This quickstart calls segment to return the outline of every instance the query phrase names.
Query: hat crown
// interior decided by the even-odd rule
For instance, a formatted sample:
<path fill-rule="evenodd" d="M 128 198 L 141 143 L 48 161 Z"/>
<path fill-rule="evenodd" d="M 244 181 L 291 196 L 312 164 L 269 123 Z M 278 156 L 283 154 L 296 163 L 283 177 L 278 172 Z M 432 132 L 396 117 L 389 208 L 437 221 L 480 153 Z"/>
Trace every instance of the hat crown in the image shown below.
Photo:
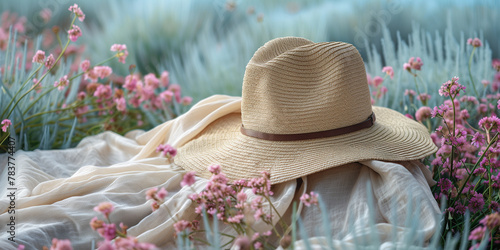
<path fill-rule="evenodd" d="M 293 37 L 273 39 L 257 50 L 247 66 L 243 80 L 242 103 L 242 122 L 245 128 L 262 132 L 276 134 L 296 134 L 323 131 L 344 127 L 359 123 L 367 119 L 372 113 L 371 101 L 364 64 L 360 55 L 356 48 L 351 44 L 339 42 L 327 43 L 314 43 L 306 39 Z"/>

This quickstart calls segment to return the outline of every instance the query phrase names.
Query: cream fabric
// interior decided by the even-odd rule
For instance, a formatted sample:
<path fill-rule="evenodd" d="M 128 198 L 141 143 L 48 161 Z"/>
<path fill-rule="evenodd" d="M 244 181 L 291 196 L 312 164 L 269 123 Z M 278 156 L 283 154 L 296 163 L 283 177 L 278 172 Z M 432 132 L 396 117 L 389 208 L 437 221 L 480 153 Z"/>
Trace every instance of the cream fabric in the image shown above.
<path fill-rule="evenodd" d="M 21 150 L 15 154 L 16 172 L 16 244 L 9 243 L 5 225 L 9 218 L 7 194 L 7 155 L 0 155 L 1 174 L 0 189 L 0 229 L 0 249 L 15 249 L 18 243 L 26 245 L 26 249 L 40 249 L 44 245 L 49 246 L 52 238 L 71 239 L 75 249 L 90 249 L 92 240 L 100 240 L 98 234 L 90 229 L 89 220 L 98 214 L 92 208 L 103 201 L 113 202 L 116 207 L 110 218 L 114 222 L 122 222 L 130 227 L 128 234 L 138 236 L 139 240 L 153 243 L 164 249 L 174 248 L 173 225 L 175 219 L 170 216 L 166 208 L 173 213 L 176 219 L 195 220 L 194 204 L 186 197 L 194 191 L 199 192 L 205 187 L 207 180 L 198 177 L 194 186 L 181 188 L 180 183 L 184 170 L 177 166 L 171 165 L 154 150 L 161 143 L 168 143 L 176 147 L 183 145 L 216 119 L 230 113 L 240 112 L 241 97 L 213 96 L 200 102 L 183 116 L 158 126 L 149 131 L 133 131 L 124 136 L 109 132 L 86 138 L 74 149 L 25 152 Z M 292 204 L 304 192 L 314 191 L 320 194 L 328 207 L 334 235 L 341 240 L 334 242 L 339 246 L 347 246 L 358 239 L 367 238 L 362 234 L 368 228 L 367 195 L 366 185 L 371 185 L 375 202 L 375 221 L 383 246 L 390 246 L 389 240 L 395 231 L 403 239 L 407 205 L 410 199 L 414 200 L 413 204 L 419 204 L 417 213 L 420 217 L 418 230 L 425 239 L 429 239 L 436 228 L 439 210 L 428 188 L 432 182 L 429 171 L 417 161 L 405 162 L 399 164 L 377 161 L 367 161 L 330 169 L 305 177 L 300 189 L 295 180 L 274 185 L 273 203 L 285 218 L 290 218 Z M 312 243 L 322 243 L 322 233 L 314 234 L 321 226 L 318 208 L 303 207 L 300 211 L 306 228 L 312 238 Z M 151 212 L 150 203 L 145 201 L 145 191 L 154 186 L 164 186 L 169 192 L 166 203 L 157 211 Z M 356 227 L 354 234 L 348 229 L 350 215 Z M 265 225 L 255 224 L 256 229 L 269 230 Z M 229 228 L 222 228 L 224 232 L 230 232 Z M 296 246 L 302 246 L 303 242 L 299 241 Z M 394 222 L 398 227 L 390 226 Z M 397 206 L 390 206 L 394 201 Z M 392 219 L 395 213 L 397 220 Z"/>

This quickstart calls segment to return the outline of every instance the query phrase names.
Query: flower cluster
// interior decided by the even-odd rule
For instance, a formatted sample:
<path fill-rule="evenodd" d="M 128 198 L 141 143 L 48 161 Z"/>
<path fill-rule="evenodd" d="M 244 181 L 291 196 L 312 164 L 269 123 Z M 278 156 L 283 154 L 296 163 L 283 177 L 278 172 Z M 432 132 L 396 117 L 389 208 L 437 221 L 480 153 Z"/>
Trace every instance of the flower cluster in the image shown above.
<path fill-rule="evenodd" d="M 148 200 L 152 200 L 151 207 L 153 211 L 157 210 L 164 201 L 168 193 L 165 189 L 166 188 L 157 189 L 159 188 L 155 187 L 150 189 L 146 192 L 146 199 Z"/>
<path fill-rule="evenodd" d="M 113 223 L 111 223 L 109 218 L 110 214 L 114 211 L 114 207 L 111 203 L 107 202 L 103 202 L 94 208 L 95 211 L 101 213 L 106 219 L 108 223 L 95 217 L 90 221 L 90 225 L 92 229 L 98 232 L 100 236 L 105 240 L 98 243 L 99 249 L 104 250 L 118 250 L 125 249 L 148 250 L 156 249 L 156 246 L 154 244 L 146 243 L 142 243 L 138 242 L 137 238 L 127 235 L 127 231 L 128 227 L 122 223 L 119 224 L 119 228 Z"/>
<path fill-rule="evenodd" d="M 413 57 L 411 57 L 407 63 L 404 63 L 403 68 L 408 71 L 411 72 L 412 69 L 420 71 L 422 66 L 423 66 L 423 63 L 420 57 L 417 57 L 416 59 Z"/>
<path fill-rule="evenodd" d="M 4 119 L 0 124 L 1 126 L 2 124 L 2 130 L 3 132 L 7 132 L 8 127 L 12 125 L 12 124 L 11 120 L 7 119 Z"/>
<path fill-rule="evenodd" d="M 482 41 L 480 39 L 476 37 L 477 38 L 471 39 L 473 38 L 469 38 L 467 41 L 467 44 L 472 45 L 474 47 L 481 47 L 482 45 Z"/>
<path fill-rule="evenodd" d="M 367 80 L 368 84 L 372 90 L 371 94 L 372 96 L 371 101 L 373 106 L 373 104 L 374 104 L 386 94 L 388 90 L 386 86 L 382 86 L 382 84 L 385 78 L 379 77 L 381 76 L 376 76 L 372 78 L 368 73 L 367 76 Z M 386 77 L 388 76 L 392 79 L 393 79 L 394 73 L 393 68 L 390 66 L 384 66 L 382 70 L 383 73 L 386 73 Z"/>
<path fill-rule="evenodd" d="M 446 82 L 442 84 L 441 88 L 439 90 L 439 95 L 452 98 L 453 99 L 460 95 L 460 91 L 463 90 L 465 91 L 466 87 L 458 83 L 459 78 L 455 76 L 451 80 Z"/>
<path fill-rule="evenodd" d="M 161 152 L 161 154 L 169 159 L 171 159 L 176 156 L 177 152 L 177 150 L 170 145 L 168 144 L 161 144 L 156 148 L 156 152 Z"/>

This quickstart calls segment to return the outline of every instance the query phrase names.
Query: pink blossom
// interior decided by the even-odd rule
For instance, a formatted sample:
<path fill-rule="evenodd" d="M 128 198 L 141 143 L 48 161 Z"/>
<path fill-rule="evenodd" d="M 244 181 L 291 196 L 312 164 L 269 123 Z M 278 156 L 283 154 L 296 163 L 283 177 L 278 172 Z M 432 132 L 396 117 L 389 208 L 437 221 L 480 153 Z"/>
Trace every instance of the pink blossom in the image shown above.
<path fill-rule="evenodd" d="M 163 156 L 166 156 L 168 158 L 175 157 L 176 153 L 177 155 L 177 150 L 170 145 L 168 144 L 161 144 L 157 147 L 156 152 L 161 152 Z"/>
<path fill-rule="evenodd" d="M 182 105 L 186 106 L 190 104 L 191 104 L 192 100 L 192 98 L 188 96 L 186 96 L 182 98 L 181 103 Z"/>
<path fill-rule="evenodd" d="M 318 203 L 318 195 L 316 193 L 312 192 L 310 192 L 310 195 L 306 193 L 301 196 L 300 199 L 301 202 L 308 207 L 312 205 L 317 205 Z"/>
<path fill-rule="evenodd" d="M 423 93 L 417 96 L 418 101 L 419 99 L 422 103 L 426 103 L 431 97 L 430 95 L 426 93 Z"/>
<path fill-rule="evenodd" d="M 481 226 L 479 226 L 471 232 L 468 239 L 471 240 L 475 240 L 480 241 L 483 237 L 485 233 L 486 229 L 485 227 Z"/>
<path fill-rule="evenodd" d="M 43 64 L 45 59 L 45 52 L 41 50 L 38 50 L 33 57 L 32 62 L 35 63 L 35 62 L 38 63 Z"/>
<path fill-rule="evenodd" d="M 455 76 L 450 80 L 452 81 L 448 81 L 442 84 L 441 88 L 439 90 L 439 95 L 447 97 L 450 97 L 455 98 L 455 97 L 460 95 L 460 91 L 463 90 L 465 90 L 465 86 L 462 85 L 458 83 L 459 78 Z"/>
<path fill-rule="evenodd" d="M 478 125 L 486 131 L 491 131 L 491 129 L 500 127 L 500 119 L 496 116 L 494 115 L 490 117 L 483 117 L 478 123 Z"/>
<path fill-rule="evenodd" d="M 114 207 L 112 203 L 108 202 L 101 202 L 98 206 L 94 207 L 94 211 L 102 213 L 107 219 L 109 215 L 114 209 Z"/>
<path fill-rule="evenodd" d="M 47 58 L 45 62 L 45 67 L 48 69 L 52 68 L 55 62 L 55 58 L 54 58 L 53 54 L 50 54 Z"/>
<path fill-rule="evenodd" d="M 373 79 L 373 86 L 377 87 L 382 84 L 383 80 L 383 78 L 379 76 L 375 76 Z"/>
<path fill-rule="evenodd" d="M 254 248 L 257 249 L 263 249 L 263 243 L 262 243 L 258 241 L 259 242 L 255 242 L 254 244 Z"/>
<path fill-rule="evenodd" d="M 147 192 L 146 190 L 146 198 L 147 200 L 152 199 L 154 199 L 156 196 L 156 192 L 157 194 L 158 188 L 156 187 L 152 187 L 154 188 L 150 188 Z"/>
<path fill-rule="evenodd" d="M 152 73 L 150 73 L 145 76 L 144 77 L 144 82 L 146 86 L 150 86 L 154 89 L 156 89 L 159 85 L 159 79 Z"/>
<path fill-rule="evenodd" d="M 7 119 L 4 119 L 1 123 L 2 127 L 2 131 L 5 132 L 7 132 L 7 128 L 12 125 L 12 124 L 11 120 Z"/>
<path fill-rule="evenodd" d="M 72 42 L 76 42 L 79 37 L 83 35 L 82 34 L 81 30 L 78 26 L 74 25 L 73 24 L 73 28 L 69 30 L 68 29 L 69 38 Z"/>
<path fill-rule="evenodd" d="M 126 101 L 124 97 L 119 97 L 121 98 L 115 98 L 114 101 L 116 105 L 116 107 L 118 111 L 122 111 L 122 112 L 126 111 Z"/>
<path fill-rule="evenodd" d="M 97 229 L 97 231 L 102 237 L 109 241 L 113 240 L 116 236 L 116 225 L 111 223 L 109 224 L 103 223 L 103 227 Z"/>
<path fill-rule="evenodd" d="M 85 99 L 87 95 L 87 93 L 83 91 L 79 92 L 77 95 L 77 99 L 81 101 Z"/>
<path fill-rule="evenodd" d="M 113 245 L 111 241 L 100 241 L 102 242 L 98 242 L 98 250 L 116 250 L 116 248 L 114 244 Z"/>
<path fill-rule="evenodd" d="M 416 94 L 416 92 L 414 90 L 406 89 L 404 93 L 405 97 L 406 95 L 411 96 L 415 96 Z"/>
<path fill-rule="evenodd" d="M 90 62 L 89 60 L 86 60 L 82 61 L 82 62 L 80 66 L 83 72 L 87 72 L 90 68 Z"/>
<path fill-rule="evenodd" d="M 162 86 L 165 87 L 167 87 L 169 84 L 169 75 L 168 71 L 163 71 L 160 77 L 160 81 Z"/>
<path fill-rule="evenodd" d="M 238 193 L 237 196 L 237 201 L 240 202 L 246 202 L 247 198 L 247 196 L 245 192 L 242 191 Z"/>
<path fill-rule="evenodd" d="M 159 95 L 160 99 L 166 102 L 166 103 L 170 103 L 172 100 L 172 96 L 173 98 L 174 93 L 168 90 L 166 90 L 162 92 Z"/>
<path fill-rule="evenodd" d="M 373 85 L 373 81 L 370 74 L 367 73 L 366 76 L 367 77 L 367 81 L 368 85 Z"/>
<path fill-rule="evenodd" d="M 492 66 L 496 71 L 500 71 L 500 60 L 498 59 L 493 59 L 492 62 Z"/>
<path fill-rule="evenodd" d="M 473 38 L 475 39 L 469 38 L 467 41 L 468 44 L 473 46 L 474 47 L 481 47 L 482 45 L 482 43 L 480 39 L 478 38 Z"/>
<path fill-rule="evenodd" d="M 174 224 L 174 228 L 177 233 L 178 233 L 182 232 L 190 227 L 190 223 L 189 222 L 184 220 L 182 220 L 178 221 L 178 222 Z"/>
<path fill-rule="evenodd" d="M 111 97 L 112 93 L 111 87 L 109 85 L 105 85 L 99 84 L 96 89 L 94 93 L 94 96 L 97 97 L 102 100 L 108 99 Z"/>
<path fill-rule="evenodd" d="M 405 63 L 403 66 L 404 69 L 410 71 L 411 69 L 420 70 L 423 64 L 422 60 L 418 57 L 417 57 L 416 61 L 414 57 L 411 57 L 408 62 L 409 63 Z"/>
<path fill-rule="evenodd" d="M 55 238 L 54 237 L 52 241 L 52 245 L 50 249 L 51 250 L 73 250 L 73 249 L 71 245 L 71 241 L 67 239 L 61 240 L 59 240 Z"/>
<path fill-rule="evenodd" d="M 39 13 L 40 17 L 43 19 L 44 23 L 48 23 L 50 20 L 52 16 L 52 12 L 49 8 L 46 8 L 42 9 Z"/>
<path fill-rule="evenodd" d="M 164 187 L 162 187 L 156 194 L 157 198 L 161 200 L 164 200 L 167 195 L 168 197 L 168 193 Z"/>
<path fill-rule="evenodd" d="M 95 66 L 93 70 L 94 70 L 95 73 L 99 78 L 103 79 L 109 76 L 112 72 L 112 68 L 108 66 Z"/>
<path fill-rule="evenodd" d="M 475 133 L 473 137 L 471 142 L 472 142 L 471 144 L 476 147 L 479 148 L 485 143 L 485 138 L 482 133 L 476 132 L 478 133 Z"/>
<path fill-rule="evenodd" d="M 60 81 L 56 81 L 54 84 L 54 87 L 57 87 L 59 91 L 62 91 L 67 85 L 68 87 L 69 82 L 68 77 L 69 76 L 65 75 L 58 80 Z"/>
<path fill-rule="evenodd" d="M 91 228 L 94 230 L 96 230 L 102 227 L 103 227 L 104 222 L 100 220 L 96 217 L 95 217 L 91 219 L 90 224 Z"/>
<path fill-rule="evenodd" d="M 469 204 L 468 207 L 471 213 L 475 213 L 480 211 L 483 209 L 485 202 L 482 194 L 478 193 L 477 193 L 469 200 Z"/>
<path fill-rule="evenodd" d="M 212 165 L 208 167 L 208 171 L 216 175 L 220 173 L 221 172 L 221 168 L 220 165 Z"/>
<path fill-rule="evenodd" d="M 89 80 L 89 78 L 91 82 L 97 82 L 98 78 L 98 74 L 92 69 L 85 72 L 87 73 L 84 74 L 84 78 L 85 80 Z"/>
<path fill-rule="evenodd" d="M 80 7 L 79 8 L 77 4 L 73 4 L 75 5 L 69 7 L 69 11 L 73 12 L 78 18 L 79 20 L 83 22 L 85 18 L 85 14 L 82 11 Z"/>
<path fill-rule="evenodd" d="M 125 63 L 126 57 L 127 57 L 129 53 L 125 44 L 113 44 L 110 50 L 118 53 L 115 55 L 119 58 L 119 62 L 124 63 Z"/>
<path fill-rule="evenodd" d="M 17 248 L 17 250 L 24 250 L 25 248 L 26 247 L 22 244 L 19 244 Z"/>
<path fill-rule="evenodd" d="M 487 227 L 490 231 L 493 231 L 493 229 L 499 226 L 500 226 L 500 214 L 497 212 L 490 214 L 485 216 L 481 221 L 480 219 L 480 223 Z"/>
<path fill-rule="evenodd" d="M 392 80 L 394 76 L 394 71 L 392 67 L 390 66 L 385 66 L 384 68 L 383 66 L 382 72 L 384 72 L 388 75 L 389 75 Z"/>
<path fill-rule="evenodd" d="M 183 179 L 180 184 L 182 187 L 186 186 L 190 186 L 194 184 L 195 182 L 195 172 L 193 171 L 188 171 L 183 177 Z"/>
<path fill-rule="evenodd" d="M 430 107 L 424 106 L 420 108 L 419 108 L 415 114 L 415 117 L 417 121 L 421 122 L 430 118 L 431 118 L 431 115 L 432 111 Z"/>

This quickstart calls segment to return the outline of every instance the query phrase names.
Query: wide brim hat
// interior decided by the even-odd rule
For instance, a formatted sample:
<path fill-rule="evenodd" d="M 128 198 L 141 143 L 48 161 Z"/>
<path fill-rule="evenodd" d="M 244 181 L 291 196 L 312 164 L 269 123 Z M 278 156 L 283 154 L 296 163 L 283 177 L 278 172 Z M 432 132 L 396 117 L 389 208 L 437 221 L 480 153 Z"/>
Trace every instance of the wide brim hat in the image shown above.
<path fill-rule="evenodd" d="M 421 124 L 391 109 L 371 105 L 370 91 L 367 82 L 365 67 L 360 54 L 352 44 L 338 42 L 315 43 L 303 38 L 286 37 L 271 40 L 257 50 L 247 66 L 243 82 L 241 113 L 234 113 L 221 117 L 208 126 L 194 138 L 178 148 L 178 153 L 174 160 L 176 164 L 189 171 L 196 171 L 198 176 L 209 178 L 211 174 L 206 168 L 211 165 L 220 165 L 223 171 L 230 180 L 245 179 L 261 176 L 262 170 L 270 173 L 271 183 L 276 184 L 349 163 L 367 160 L 404 161 L 421 159 L 433 153 L 437 150 L 426 128 Z"/>

